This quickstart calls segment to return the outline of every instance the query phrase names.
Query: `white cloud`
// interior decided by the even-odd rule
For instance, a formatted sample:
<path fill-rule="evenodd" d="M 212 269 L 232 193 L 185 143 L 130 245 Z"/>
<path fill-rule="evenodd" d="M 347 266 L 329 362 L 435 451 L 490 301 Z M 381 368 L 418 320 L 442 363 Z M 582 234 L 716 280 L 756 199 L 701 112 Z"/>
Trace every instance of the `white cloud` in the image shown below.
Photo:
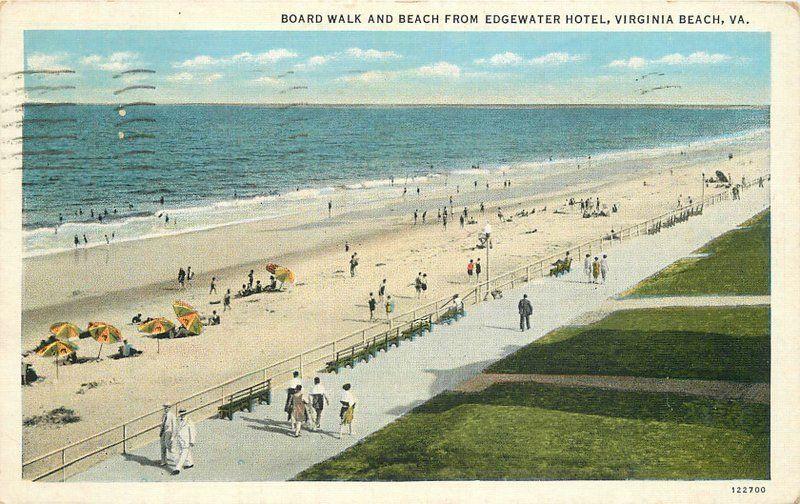
<path fill-rule="evenodd" d="M 361 49 L 357 47 L 347 49 L 346 54 L 353 58 L 363 60 L 374 60 L 397 59 L 402 57 L 399 54 L 392 51 L 381 51 L 374 49 Z"/>
<path fill-rule="evenodd" d="M 234 62 L 273 63 L 285 59 L 290 59 L 298 56 L 297 54 L 287 49 L 280 48 L 278 49 L 274 49 L 258 54 L 252 54 L 248 52 L 244 52 L 233 56 L 230 59 Z"/>
<path fill-rule="evenodd" d="M 612 61 L 608 66 L 610 67 L 629 68 L 635 69 L 644 67 L 648 62 L 644 58 L 638 57 L 632 57 L 626 60 L 624 59 L 616 60 Z"/>
<path fill-rule="evenodd" d="M 513 52 L 506 52 L 493 55 L 493 56 L 487 59 L 484 58 L 476 59 L 475 63 L 480 65 L 487 64 L 494 66 L 504 66 L 521 64 L 525 59 Z"/>
<path fill-rule="evenodd" d="M 526 60 L 524 57 L 513 52 L 497 53 L 489 58 L 482 58 L 474 60 L 474 63 L 480 65 L 503 66 L 513 66 L 525 64 L 534 65 L 557 65 L 581 61 L 584 59 L 584 55 L 576 55 L 564 52 L 553 52 Z"/>
<path fill-rule="evenodd" d="M 672 65 L 695 64 L 715 64 L 724 62 L 732 59 L 731 56 L 718 53 L 710 54 L 703 51 L 699 51 L 686 56 L 679 53 L 669 54 L 653 62 L 656 63 L 662 63 Z"/>
<path fill-rule="evenodd" d="M 669 54 L 657 59 L 648 60 L 641 57 L 632 57 L 628 59 L 614 60 L 607 66 L 612 67 L 637 69 L 652 64 L 679 65 L 710 64 L 716 64 L 726 62 L 734 59 L 730 56 L 725 54 L 717 53 L 710 54 L 704 51 L 697 51 L 686 56 L 680 53 Z"/>
<path fill-rule="evenodd" d="M 381 51 L 374 49 L 363 49 L 356 47 L 352 47 L 343 52 L 338 52 L 325 55 L 317 55 L 309 57 L 306 61 L 296 64 L 295 68 L 299 70 L 310 70 L 334 61 L 346 58 L 355 59 L 365 61 L 374 61 L 394 59 L 398 59 L 402 57 L 401 55 L 392 51 Z"/>
<path fill-rule="evenodd" d="M 207 83 L 212 83 L 222 78 L 224 76 L 220 73 L 215 73 L 207 75 L 202 79 Z"/>
<path fill-rule="evenodd" d="M 542 56 L 534 58 L 528 61 L 529 64 L 538 65 L 557 65 L 581 61 L 584 59 L 584 55 L 578 55 L 562 52 L 552 52 Z"/>
<path fill-rule="evenodd" d="M 185 82 L 192 81 L 194 77 L 193 73 L 185 72 L 181 72 L 179 73 L 173 74 L 166 77 L 166 80 L 170 82 Z"/>
<path fill-rule="evenodd" d="M 424 66 L 417 68 L 415 72 L 419 75 L 423 76 L 446 77 L 456 78 L 460 76 L 462 70 L 456 65 L 443 61 L 430 65 Z"/>
<path fill-rule="evenodd" d="M 280 79 L 268 76 L 263 76 L 252 80 L 253 83 L 259 84 L 276 85 L 281 84 L 281 83 Z"/>
<path fill-rule="evenodd" d="M 64 61 L 67 57 L 67 53 L 54 53 L 50 54 L 38 53 L 34 53 L 27 56 L 27 68 L 31 70 L 54 69 L 62 68 L 65 66 Z"/>
<path fill-rule="evenodd" d="M 285 59 L 297 57 L 297 54 L 287 49 L 279 48 L 256 54 L 245 52 L 239 53 L 232 56 L 216 58 L 206 55 L 199 55 L 193 58 L 172 64 L 176 68 L 197 68 L 229 64 L 232 63 L 273 63 Z"/>
<path fill-rule="evenodd" d="M 369 84 L 381 82 L 386 82 L 398 75 L 398 72 L 376 71 L 369 71 L 354 75 L 348 75 L 337 78 L 336 81 L 350 83 L 360 83 Z"/>
<path fill-rule="evenodd" d="M 197 57 L 178 63 L 172 65 L 176 68 L 193 68 L 216 65 L 221 63 L 223 61 L 221 59 L 217 59 L 206 55 L 198 55 Z"/>
<path fill-rule="evenodd" d="M 102 56 L 95 54 L 87 56 L 81 59 L 82 64 L 102 70 L 113 72 L 123 71 L 129 69 L 134 65 L 139 63 L 139 58 L 138 54 L 131 52 L 116 52 L 106 56 Z"/>

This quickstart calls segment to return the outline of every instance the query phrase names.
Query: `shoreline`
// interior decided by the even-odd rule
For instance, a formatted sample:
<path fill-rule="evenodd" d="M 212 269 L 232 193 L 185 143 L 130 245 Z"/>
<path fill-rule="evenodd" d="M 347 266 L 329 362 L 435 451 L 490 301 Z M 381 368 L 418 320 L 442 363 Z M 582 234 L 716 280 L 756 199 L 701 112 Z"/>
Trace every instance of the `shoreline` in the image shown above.
<path fill-rule="evenodd" d="M 418 201 L 391 199 L 377 206 L 336 215 L 333 219 L 294 218 L 276 227 L 262 221 L 190 235 L 171 235 L 144 245 L 140 242 L 25 262 L 22 347 L 27 350 L 45 336 L 50 323 L 66 319 L 83 326 L 88 320 L 104 320 L 117 326 L 143 355 L 135 359 L 94 361 L 62 368 L 60 379 L 54 380 L 52 362 L 36 357 L 26 358 L 46 380 L 23 389 L 23 416 L 43 413 L 60 406 L 75 409 L 82 421 L 57 428 L 58 436 L 46 435 L 43 427 L 23 428 L 24 454 L 42 453 L 153 408 L 153 404 L 177 399 L 210 384 L 215 384 L 332 339 L 367 325 L 366 301 L 370 291 L 376 291 L 382 277 L 389 279 L 389 292 L 398 303 L 398 314 L 467 287 L 466 260 L 485 254 L 473 248 L 485 221 L 491 222 L 496 237 L 491 266 L 493 276 L 603 233 L 648 219 L 674 206 L 679 197 L 700 197 L 699 172 L 723 168 L 736 178 L 766 172 L 769 166 L 768 146 L 737 146 L 733 162 L 725 158 L 729 148 L 713 148 L 685 158 L 667 155 L 648 160 L 644 169 L 634 163 L 613 173 L 604 162 L 578 171 L 571 168 L 539 178 L 525 171 L 512 174 L 512 189 L 460 194 L 465 199 L 454 207 L 468 206 L 479 223 L 461 228 L 456 217 L 445 230 L 429 215 L 427 225 L 412 225 L 409 211 Z M 284 263 L 298 274 L 298 283 L 286 291 L 233 301 L 233 309 L 224 313 L 221 326 L 208 327 L 200 337 L 163 341 L 157 354 L 155 340 L 140 337 L 129 324 L 131 315 L 171 317 L 170 301 L 181 297 L 207 316 L 225 288 L 237 291 L 253 264 L 257 279 L 265 282 L 265 262 Z M 564 204 L 565 197 L 600 197 L 605 204 L 619 203 L 620 211 L 603 218 L 583 218 Z M 177 292 L 174 279 L 178 266 L 191 265 L 196 275 L 194 287 Z M 426 298 L 416 299 L 412 283 L 418 270 L 430 274 L 430 287 Z M 348 255 L 342 247 L 346 239 L 362 259 L 355 279 L 346 274 Z M 500 205 L 507 217 L 534 205 L 537 213 L 500 224 L 494 211 Z M 97 355 L 97 343 L 82 339 L 79 356 Z M 482 216 L 468 197 L 487 199 L 486 214 Z M 96 380 L 100 386 L 84 394 L 76 392 L 80 384 Z M 207 295 L 210 276 L 217 276 L 218 296 Z M 441 206 L 447 191 L 429 203 Z M 90 286 L 74 297 L 74 285 Z"/>
<path fill-rule="evenodd" d="M 217 199 L 204 200 L 198 205 L 180 205 L 141 210 L 130 215 L 99 222 L 93 220 L 73 221 L 68 220 L 58 226 L 46 225 L 23 229 L 23 260 L 68 253 L 91 248 L 112 247 L 120 243 L 156 239 L 173 235 L 201 232 L 253 222 L 277 220 L 294 216 L 318 205 L 325 205 L 328 201 L 351 198 L 360 199 L 360 205 L 369 205 L 392 191 L 411 185 L 424 188 L 434 188 L 440 180 L 476 178 L 486 179 L 510 172 L 544 170 L 557 170 L 591 160 L 596 163 L 630 162 L 682 151 L 704 150 L 727 144 L 733 146 L 744 141 L 762 141 L 770 135 L 769 127 L 741 131 L 727 135 L 695 139 L 687 142 L 671 142 L 656 146 L 610 151 L 599 150 L 587 155 L 578 155 L 547 160 L 539 159 L 487 164 L 475 169 L 455 168 L 394 178 L 394 183 L 388 178 L 338 181 L 335 185 L 323 183 L 274 194 L 259 194 Z M 117 237 L 109 245 L 97 240 L 87 246 L 83 244 L 76 248 L 71 245 L 55 248 L 35 248 L 29 251 L 27 245 L 30 238 L 54 236 L 53 229 L 62 230 L 63 240 L 70 241 L 71 234 L 95 233 L 96 237 L 122 231 L 124 227 L 155 220 L 157 214 L 170 214 L 200 221 L 185 228 L 170 228 L 165 225 L 163 233 L 151 228 L 142 235 Z M 241 215 L 233 220 L 213 222 L 226 212 L 240 210 Z M 265 204 L 279 204 L 279 211 L 263 216 Z M 210 219 L 211 223 L 203 223 L 204 218 Z"/>

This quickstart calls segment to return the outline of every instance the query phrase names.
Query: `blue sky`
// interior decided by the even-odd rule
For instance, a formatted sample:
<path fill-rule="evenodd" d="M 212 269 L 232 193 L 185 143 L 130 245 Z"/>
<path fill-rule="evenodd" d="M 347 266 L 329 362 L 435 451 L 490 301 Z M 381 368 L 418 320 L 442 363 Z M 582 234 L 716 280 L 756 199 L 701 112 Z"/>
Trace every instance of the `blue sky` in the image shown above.
<path fill-rule="evenodd" d="M 295 31 L 261 32 L 151 31 L 26 31 L 25 54 L 27 69 L 72 68 L 76 74 L 50 77 L 28 76 L 26 86 L 72 84 L 76 89 L 29 93 L 29 99 L 113 103 L 143 99 L 160 103 L 202 102 L 221 103 L 531 103 L 604 103 L 769 104 L 769 33 L 664 33 L 466 32 L 387 32 Z M 132 90 L 115 97 L 113 91 L 127 85 L 155 85 L 157 90 Z M 156 74 L 129 74 L 113 80 L 113 75 L 135 68 L 151 68 Z"/>

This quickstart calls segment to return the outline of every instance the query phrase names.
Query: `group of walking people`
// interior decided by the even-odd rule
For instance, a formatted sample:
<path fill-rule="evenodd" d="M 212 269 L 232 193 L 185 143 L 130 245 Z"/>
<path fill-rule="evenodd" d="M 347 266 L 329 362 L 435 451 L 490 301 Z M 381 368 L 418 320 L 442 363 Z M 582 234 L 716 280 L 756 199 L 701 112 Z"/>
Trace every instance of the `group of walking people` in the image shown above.
<path fill-rule="evenodd" d="M 607 255 L 602 253 L 602 257 L 595 256 L 593 260 L 591 259 L 591 255 L 587 253 L 584 260 L 584 274 L 587 278 L 587 282 L 595 284 L 601 283 L 605 283 L 608 273 L 608 268 Z"/>
<path fill-rule="evenodd" d="M 295 371 L 287 389 L 287 395 L 284 410 L 287 414 L 287 419 L 291 427 L 291 432 L 294 437 L 300 437 L 303 424 L 309 431 L 317 431 L 321 429 L 323 409 L 331 403 L 326 390 L 319 377 L 315 377 L 313 383 L 310 394 L 304 390 L 299 372 Z M 338 437 L 341 438 L 345 431 L 352 436 L 352 426 L 356 401 L 355 397 L 351 391 L 352 385 L 348 383 L 343 385 L 339 400 L 340 404 Z"/>

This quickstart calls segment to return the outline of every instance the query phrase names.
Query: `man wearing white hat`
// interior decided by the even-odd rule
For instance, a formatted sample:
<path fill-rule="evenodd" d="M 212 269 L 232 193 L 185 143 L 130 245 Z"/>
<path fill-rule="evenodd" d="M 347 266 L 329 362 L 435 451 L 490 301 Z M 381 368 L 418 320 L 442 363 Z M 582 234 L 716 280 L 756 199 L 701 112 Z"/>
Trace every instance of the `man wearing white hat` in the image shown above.
<path fill-rule="evenodd" d="M 175 441 L 178 431 L 178 421 L 176 416 L 169 404 L 164 404 L 163 407 L 164 408 L 160 431 L 161 461 L 161 466 L 166 466 L 168 462 L 168 453 L 171 457 L 175 457 L 173 453 L 175 445 Z"/>
<path fill-rule="evenodd" d="M 191 449 L 194 446 L 196 437 L 194 424 L 186 418 L 186 410 L 182 409 L 179 412 L 179 425 L 177 435 L 179 454 L 177 462 L 174 469 L 171 474 L 176 476 L 183 469 L 193 468 L 194 464 Z"/>

